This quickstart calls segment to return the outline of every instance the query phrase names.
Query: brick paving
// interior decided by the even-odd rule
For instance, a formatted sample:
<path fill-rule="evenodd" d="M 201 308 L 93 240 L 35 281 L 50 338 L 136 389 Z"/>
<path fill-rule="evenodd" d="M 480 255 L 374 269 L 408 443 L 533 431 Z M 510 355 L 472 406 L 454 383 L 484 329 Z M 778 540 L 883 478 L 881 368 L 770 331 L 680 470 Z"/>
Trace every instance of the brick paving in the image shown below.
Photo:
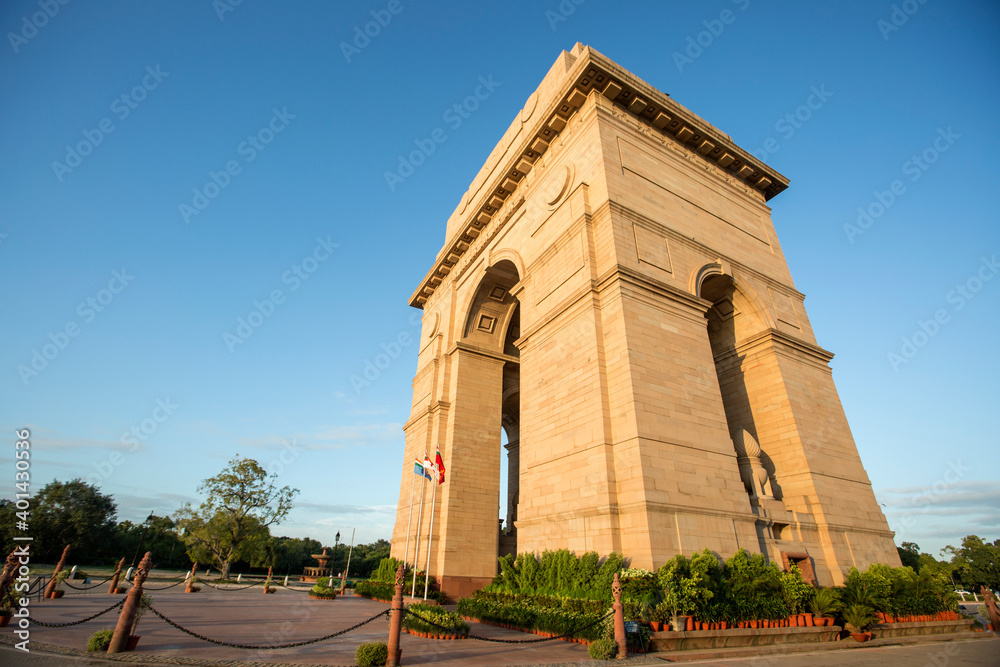
<path fill-rule="evenodd" d="M 210 638 L 233 643 L 262 644 L 283 644 L 325 636 L 386 611 L 388 604 L 349 596 L 330 601 L 312 600 L 304 592 L 282 589 L 273 595 L 264 596 L 259 586 L 243 590 L 215 590 L 205 586 L 197 594 L 184 594 L 182 588 L 150 592 L 154 609 L 186 628 Z M 252 662 L 274 666 L 285 664 L 353 665 L 356 646 L 365 641 L 387 641 L 388 620 L 382 617 L 344 636 L 296 648 L 272 650 L 246 650 L 215 645 L 184 634 L 147 611 L 137 630 L 141 638 L 136 652 L 121 656 L 129 662 L 149 660 L 177 664 L 245 664 Z M 586 646 L 559 641 L 521 645 L 489 643 L 470 639 L 450 641 L 418 638 L 404 633 L 400 639 L 405 664 L 499 665 L 574 664 L 590 661 Z M 65 622 L 86 617 L 109 606 L 116 598 L 95 591 L 84 594 L 70 591 L 60 600 L 32 601 L 31 616 L 49 623 Z M 84 624 L 63 628 L 31 627 L 31 642 L 69 649 L 85 649 L 89 637 L 99 629 L 115 627 L 117 610 Z M 516 640 L 538 639 L 533 635 L 472 622 L 472 633 L 485 637 Z M 0 636 L 11 638 L 11 627 L 0 630 Z"/>

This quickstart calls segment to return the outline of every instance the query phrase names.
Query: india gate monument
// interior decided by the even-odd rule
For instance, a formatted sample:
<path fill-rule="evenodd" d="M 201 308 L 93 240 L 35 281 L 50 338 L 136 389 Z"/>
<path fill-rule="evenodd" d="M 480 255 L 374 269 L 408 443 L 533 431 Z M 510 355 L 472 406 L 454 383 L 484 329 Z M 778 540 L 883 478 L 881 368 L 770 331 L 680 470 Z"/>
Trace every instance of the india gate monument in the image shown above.
<path fill-rule="evenodd" d="M 428 573 L 454 599 L 488 584 L 498 571 L 497 555 L 561 549 L 624 554 L 635 566 L 655 570 L 674 555 L 709 549 L 725 559 L 743 547 L 785 567 L 794 562 L 819 585 L 838 585 L 852 566 L 864 569 L 872 562 L 901 563 L 857 450 L 828 365 L 834 355 L 818 345 L 772 224 L 768 202 L 787 187 L 789 180 L 736 145 L 729 136 L 595 50 L 580 44 L 559 57 L 513 120 L 447 221 L 444 244 L 409 301 L 423 313 L 411 414 L 404 427 L 406 445 L 391 555 L 413 563 L 419 505 L 409 516 L 411 493 L 423 487 L 412 462 L 440 449 L 448 479 L 437 487 Z M 431 508 L 429 482 L 417 566 L 425 568 Z M 507 488 L 508 516 L 498 522 L 501 483 Z M 508 478 L 501 480 L 501 457 L 508 457 Z"/>

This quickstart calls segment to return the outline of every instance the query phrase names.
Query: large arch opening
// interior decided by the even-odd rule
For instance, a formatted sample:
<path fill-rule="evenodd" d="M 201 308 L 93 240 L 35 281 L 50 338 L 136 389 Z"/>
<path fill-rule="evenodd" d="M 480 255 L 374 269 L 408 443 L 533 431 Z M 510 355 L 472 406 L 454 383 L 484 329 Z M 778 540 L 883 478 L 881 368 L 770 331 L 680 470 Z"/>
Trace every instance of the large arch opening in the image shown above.
<path fill-rule="evenodd" d="M 759 508 L 763 502 L 781 500 L 781 490 L 775 477 L 775 464 L 759 444 L 760 434 L 754 417 L 752 392 L 762 389 L 748 380 L 745 356 L 739 349 L 741 343 L 767 328 L 761 312 L 745 292 L 740 289 L 730 275 L 715 274 L 706 278 L 701 286 L 700 295 L 712 303 L 706 314 L 708 332 L 728 427 L 733 443 L 742 480 L 754 512 L 760 515 Z M 773 536 L 770 522 L 757 520 L 757 535 L 760 551 L 768 555 L 767 540 Z"/>
<path fill-rule="evenodd" d="M 518 268 L 510 261 L 504 260 L 487 269 L 470 307 L 463 342 L 492 355 L 503 362 L 501 385 L 498 389 L 500 423 L 495 424 L 497 455 L 489 458 L 498 461 L 499 492 L 494 500 L 497 520 L 497 555 L 516 554 L 517 546 L 516 525 L 520 475 L 520 432 L 520 352 L 516 344 L 520 334 L 520 310 L 518 300 L 510 293 L 519 282 Z"/>

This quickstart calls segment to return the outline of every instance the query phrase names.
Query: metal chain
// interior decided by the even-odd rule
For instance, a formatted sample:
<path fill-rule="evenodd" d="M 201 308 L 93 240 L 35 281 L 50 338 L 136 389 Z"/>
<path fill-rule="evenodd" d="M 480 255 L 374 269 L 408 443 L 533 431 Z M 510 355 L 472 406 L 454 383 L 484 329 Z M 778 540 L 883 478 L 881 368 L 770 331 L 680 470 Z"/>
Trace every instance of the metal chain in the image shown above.
<path fill-rule="evenodd" d="M 67 581 L 62 582 L 67 586 L 75 590 L 87 590 L 95 588 L 102 585 L 106 583 L 112 579 L 114 575 L 107 577 L 106 579 L 91 586 L 86 586 L 80 587 L 74 586 Z"/>
<path fill-rule="evenodd" d="M 286 586 L 283 584 L 276 584 L 276 586 L 279 586 L 293 592 L 309 593 L 311 589 L 298 589 Z"/>
<path fill-rule="evenodd" d="M 168 624 L 185 633 L 198 639 L 218 645 L 241 649 L 260 650 L 272 650 L 297 647 L 317 643 L 345 634 L 363 626 L 391 613 L 390 609 L 353 626 L 329 635 L 309 640 L 278 645 L 240 644 L 211 639 L 187 629 L 163 615 L 152 606 L 147 606 L 150 611 Z"/>
<path fill-rule="evenodd" d="M 144 590 L 155 591 L 160 591 L 169 589 L 184 583 L 187 581 L 183 579 L 179 581 L 164 587 L 151 588 L 144 585 L 143 588 Z"/>
<path fill-rule="evenodd" d="M 579 632 L 590 628 L 603 622 L 614 615 L 613 611 L 605 616 L 587 625 L 574 629 L 567 634 L 551 637 L 526 640 L 510 640 L 491 638 L 473 635 L 465 635 L 467 638 L 496 643 L 515 644 L 521 644 L 538 643 L 570 637 Z M 403 611 L 428 624 L 453 633 L 454 629 L 443 626 L 431 621 L 408 609 L 404 609 Z"/>
<path fill-rule="evenodd" d="M 264 582 L 256 582 L 252 584 L 238 588 L 225 588 L 211 584 L 206 581 L 200 582 L 208 586 L 217 590 L 232 591 L 237 591 L 244 590 L 261 584 Z"/>
<path fill-rule="evenodd" d="M 82 624 L 103 615 L 124 604 L 125 600 L 123 599 L 118 601 L 108 608 L 91 616 L 81 620 L 64 623 L 56 623 L 52 624 L 44 622 L 34 618 L 31 619 L 32 622 L 43 627 L 50 627 L 54 628 L 72 626 Z"/>

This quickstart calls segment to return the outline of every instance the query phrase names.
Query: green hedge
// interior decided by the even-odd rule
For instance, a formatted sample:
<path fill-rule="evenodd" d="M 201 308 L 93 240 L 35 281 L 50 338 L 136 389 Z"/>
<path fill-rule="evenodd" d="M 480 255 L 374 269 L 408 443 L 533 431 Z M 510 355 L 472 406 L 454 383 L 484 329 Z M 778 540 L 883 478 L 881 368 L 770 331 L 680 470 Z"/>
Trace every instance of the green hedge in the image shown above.
<path fill-rule="evenodd" d="M 600 624 L 593 625 L 609 612 L 607 605 L 599 602 L 588 610 L 579 604 L 586 601 L 548 597 L 536 598 L 520 595 L 499 595 L 478 590 L 473 597 L 460 600 L 458 606 L 458 614 L 485 622 L 510 626 L 529 631 L 535 630 L 560 635 L 570 635 L 594 641 L 601 636 L 602 628 Z M 565 603 L 565 607 L 556 602 Z"/>
<path fill-rule="evenodd" d="M 372 599 L 388 602 L 392 601 L 395 591 L 395 586 L 391 583 L 386 583 L 370 580 L 358 582 L 355 587 L 354 591 L 356 595 Z M 441 603 L 445 601 L 444 595 L 437 591 L 432 589 L 428 591 L 428 598 Z M 418 595 L 422 595 L 423 588 L 418 579 L 418 584 L 417 591 Z M 404 595 L 408 595 L 411 589 L 410 587 L 404 587 Z"/>
<path fill-rule="evenodd" d="M 402 628 L 416 632 L 424 632 L 434 634 L 454 634 L 462 636 L 467 636 L 469 632 L 469 626 L 458 613 L 448 611 L 438 606 L 415 603 L 406 608 L 423 618 L 418 618 L 412 614 L 408 613 L 403 617 Z M 426 619 L 434 624 L 426 622 L 421 619 Z"/>

